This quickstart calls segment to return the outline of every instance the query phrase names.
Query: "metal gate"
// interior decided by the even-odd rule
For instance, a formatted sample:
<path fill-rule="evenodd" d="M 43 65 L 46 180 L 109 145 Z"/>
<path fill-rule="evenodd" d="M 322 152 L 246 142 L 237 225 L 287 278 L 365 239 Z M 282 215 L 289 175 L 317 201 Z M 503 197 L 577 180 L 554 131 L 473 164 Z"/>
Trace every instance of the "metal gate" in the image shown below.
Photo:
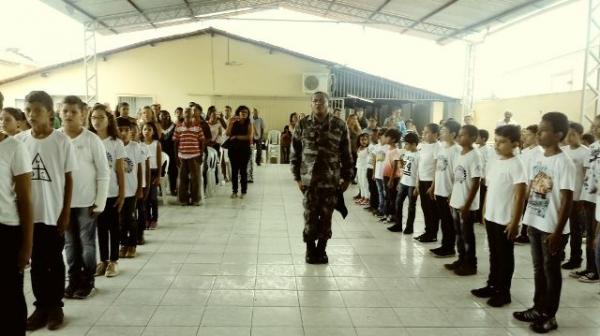
<path fill-rule="evenodd" d="M 340 115 L 342 119 L 345 119 L 345 113 L 344 102 L 344 98 L 330 98 L 329 101 L 329 106 L 332 112 L 335 108 L 339 108 L 341 111 L 341 115 Z"/>

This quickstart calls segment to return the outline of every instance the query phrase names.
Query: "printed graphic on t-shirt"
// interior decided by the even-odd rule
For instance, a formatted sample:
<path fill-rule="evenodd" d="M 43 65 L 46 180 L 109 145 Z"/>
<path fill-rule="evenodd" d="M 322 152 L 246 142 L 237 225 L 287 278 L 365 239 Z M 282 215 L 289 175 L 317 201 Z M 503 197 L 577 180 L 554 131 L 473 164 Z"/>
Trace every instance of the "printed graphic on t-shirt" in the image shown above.
<path fill-rule="evenodd" d="M 41 181 L 52 182 L 52 180 L 40 155 L 37 153 L 32 162 L 32 180 L 34 181 L 38 180 Z"/>
<path fill-rule="evenodd" d="M 583 188 L 591 194 L 597 194 L 597 185 L 598 181 L 593 171 L 589 174 L 586 174 L 583 181 Z M 600 147 L 592 146 L 591 148 L 589 164 L 590 168 L 588 169 L 593 169 L 596 163 L 600 157 Z"/>
<path fill-rule="evenodd" d="M 535 165 L 534 168 L 534 177 L 531 186 L 531 194 L 528 202 L 528 206 L 535 215 L 542 218 L 545 218 L 549 204 L 549 199 L 547 195 L 552 192 L 553 186 L 553 182 L 552 177 L 545 172 L 546 168 L 547 167 Z"/>
<path fill-rule="evenodd" d="M 405 157 L 403 158 L 405 161 L 403 169 L 403 175 L 408 176 L 412 176 L 412 169 L 413 165 L 414 157 L 410 156 L 409 157 Z"/>
<path fill-rule="evenodd" d="M 439 156 L 437 160 L 437 170 L 440 171 L 446 171 L 449 165 L 449 162 L 447 157 L 443 156 Z"/>
<path fill-rule="evenodd" d="M 455 182 L 457 182 L 461 184 L 465 182 L 467 178 L 467 172 L 465 168 L 461 165 L 458 165 L 455 169 Z"/>
<path fill-rule="evenodd" d="M 130 173 L 132 172 L 134 167 L 134 163 L 130 158 L 126 157 L 124 159 L 124 169 L 126 173 Z"/>
<path fill-rule="evenodd" d="M 113 168 L 113 158 L 111 153 L 107 151 L 106 153 L 108 162 L 109 163 L 109 167 L 112 168 Z"/>

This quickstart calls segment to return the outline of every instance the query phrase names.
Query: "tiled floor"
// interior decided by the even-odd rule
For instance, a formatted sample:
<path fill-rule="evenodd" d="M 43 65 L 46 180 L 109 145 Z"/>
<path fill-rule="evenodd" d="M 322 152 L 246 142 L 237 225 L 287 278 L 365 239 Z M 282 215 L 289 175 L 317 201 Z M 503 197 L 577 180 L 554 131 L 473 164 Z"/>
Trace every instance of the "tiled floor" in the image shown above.
<path fill-rule="evenodd" d="M 434 246 L 415 243 L 411 236 L 391 233 L 364 210 L 352 205 L 347 220 L 335 215 L 334 236 L 328 249 L 331 263 L 327 266 L 311 266 L 304 263 L 304 247 L 301 237 L 303 225 L 301 195 L 292 181 L 287 167 L 272 165 L 255 169 L 255 183 L 250 186 L 249 197 L 243 200 L 229 198 L 229 186 L 219 187 L 219 194 L 197 208 L 161 207 L 159 230 L 147 232 L 148 244 L 139 248 L 139 258 L 120 262 L 121 275 L 113 279 L 97 278 L 97 295 L 85 301 L 65 301 L 66 326 L 58 332 L 37 331 L 32 335 L 159 335 L 163 336 L 192 335 L 224 336 L 229 335 L 343 336 L 462 335 L 529 335 L 527 325 L 512 319 L 511 312 L 531 305 L 533 288 L 531 264 L 527 245 L 516 247 L 517 267 L 513 285 L 513 303 L 505 309 L 490 309 L 482 301 L 471 296 L 469 290 L 484 284 L 488 272 L 485 236 L 481 227 L 477 228 L 479 271 L 477 276 L 460 278 L 446 271 L 441 265 L 449 260 L 432 258 L 427 250 Z M 560 328 L 556 335 L 600 335 L 600 289 L 598 285 L 583 284 L 566 277 L 558 320 Z M 421 232 L 423 225 L 419 209 L 415 232 Z M 28 304 L 34 301 L 26 279 Z M 349 199 L 356 191 L 355 187 L 345 194 Z"/>

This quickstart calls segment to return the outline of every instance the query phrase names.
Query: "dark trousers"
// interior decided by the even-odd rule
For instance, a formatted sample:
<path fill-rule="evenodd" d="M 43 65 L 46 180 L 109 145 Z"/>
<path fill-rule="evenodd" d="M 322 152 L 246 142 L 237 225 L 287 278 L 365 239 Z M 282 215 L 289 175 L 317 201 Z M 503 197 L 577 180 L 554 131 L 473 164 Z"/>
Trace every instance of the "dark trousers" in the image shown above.
<path fill-rule="evenodd" d="M 199 202 L 200 198 L 200 171 L 201 157 L 194 157 L 196 158 L 184 159 L 180 159 L 178 194 L 179 201 L 184 204 Z"/>
<path fill-rule="evenodd" d="M 98 240 L 100 256 L 100 261 L 118 261 L 118 253 L 120 238 L 120 231 L 119 214 L 118 209 L 114 206 L 117 200 L 116 196 L 111 198 L 107 198 L 105 210 L 98 216 Z"/>
<path fill-rule="evenodd" d="M 367 168 L 367 176 L 369 191 L 371 196 L 370 197 L 369 202 L 370 207 L 374 209 L 377 209 L 379 205 L 378 192 L 377 186 L 375 181 L 373 177 L 375 171 L 371 168 Z"/>
<path fill-rule="evenodd" d="M 141 199 L 136 202 L 137 218 L 137 231 L 136 229 L 138 243 L 144 239 L 144 231 L 146 228 L 147 219 L 146 214 L 147 214 L 146 209 L 147 199 Z M 143 188 L 143 193 L 145 196 L 147 188 Z"/>
<path fill-rule="evenodd" d="M 282 159 L 281 162 L 285 164 L 288 164 L 290 161 L 290 147 L 292 146 L 288 145 L 286 146 L 282 145 L 281 148 Z"/>
<path fill-rule="evenodd" d="M 483 210 L 485 199 L 487 192 L 487 187 L 484 182 L 484 180 L 482 180 L 480 185 L 479 200 L 480 207 L 476 212 L 476 216 L 474 222 L 477 223 L 483 223 L 485 222 L 483 216 Z"/>
<path fill-rule="evenodd" d="M 439 217 L 435 201 L 427 194 L 427 190 L 431 187 L 433 181 L 419 181 L 419 187 L 420 201 L 425 223 L 425 230 L 424 234 L 428 237 L 437 237 L 439 228 Z"/>
<path fill-rule="evenodd" d="M 569 240 L 570 246 L 570 261 L 581 262 L 582 260 L 582 243 L 583 233 L 586 228 L 585 220 L 585 215 L 583 211 L 583 201 L 575 201 L 572 208 L 569 216 L 570 234 Z"/>
<path fill-rule="evenodd" d="M 495 223 L 490 221 L 486 221 L 486 227 L 489 250 L 490 271 L 488 279 L 488 286 L 492 287 L 498 291 L 501 295 L 510 295 L 511 284 L 515 266 L 514 255 L 514 242 L 508 239 L 505 232 L 506 226 Z"/>
<path fill-rule="evenodd" d="M 562 243 L 559 252 L 553 255 L 550 251 L 549 246 L 546 240 L 550 234 L 529 226 L 528 233 L 531 245 L 531 251 L 534 270 L 534 282 L 535 286 L 534 303 L 534 308 L 539 312 L 547 314 L 548 317 L 554 317 L 559 307 L 562 284 L 561 263 L 561 256 L 568 240 L 567 235 L 563 235 Z"/>
<path fill-rule="evenodd" d="M 64 246 L 68 269 L 69 280 L 92 286 L 93 288 L 96 263 L 96 218 L 90 214 L 90 208 L 71 208 L 69 229 L 65 233 L 65 246 Z"/>
<path fill-rule="evenodd" d="M 595 258 L 595 248 L 593 244 L 596 233 L 597 223 L 595 220 L 595 203 L 584 201 L 582 202 L 583 208 L 584 221 L 584 225 L 586 232 L 586 269 L 590 272 L 598 273 L 598 269 L 596 265 Z"/>
<path fill-rule="evenodd" d="M 122 245 L 128 247 L 133 247 L 137 246 L 138 238 L 138 223 L 136 219 L 137 204 L 136 195 L 131 197 L 126 197 L 124 203 L 123 207 L 120 214 L 120 237 Z M 118 260 L 118 253 L 119 252 L 115 251 L 116 255 L 114 260 Z M 111 247 L 111 260 L 113 260 L 112 251 Z M 142 200 L 138 201 L 141 202 Z"/>
<path fill-rule="evenodd" d="M 389 216 L 390 215 L 395 216 L 396 211 L 395 210 L 397 191 L 398 178 L 392 177 L 384 177 L 384 187 L 386 191 L 385 193 L 386 201 L 385 210 L 385 214 Z M 391 180 L 391 186 L 389 185 Z"/>
<path fill-rule="evenodd" d="M 412 231 L 413 229 L 415 217 L 417 196 L 414 196 L 415 187 L 410 187 L 400 183 L 399 186 L 399 191 L 397 196 L 395 205 L 396 209 L 396 225 L 402 226 L 403 208 L 404 201 L 408 198 L 409 199 L 408 212 L 408 217 L 407 217 L 405 230 Z"/>
<path fill-rule="evenodd" d="M 441 222 L 442 240 L 441 247 L 446 250 L 450 251 L 454 251 L 455 248 L 456 236 L 453 218 L 451 211 L 450 210 L 449 201 L 448 197 L 436 196 L 435 204 Z"/>
<path fill-rule="evenodd" d="M 170 159 L 168 168 L 167 172 L 169 180 L 169 185 L 170 191 L 172 196 L 175 196 L 177 193 L 178 167 L 177 169 L 177 159 L 174 154 L 173 156 L 170 156 Z M 163 191 L 163 194 L 167 192 Z"/>
<path fill-rule="evenodd" d="M 146 213 L 145 216 L 147 221 L 155 222 L 158 221 L 158 192 L 159 186 L 154 185 L 153 181 L 158 177 L 158 169 L 151 169 L 151 175 L 150 173 L 151 178 L 148 185 L 149 190 L 149 194 L 146 203 L 145 209 Z"/>
<path fill-rule="evenodd" d="M 22 235 L 22 230 L 20 226 L 12 226 L 0 224 L 0 254 L 5 262 L 5 266 L 0 277 L 0 309 L 2 312 L 0 315 L 0 324 L 2 327 L 2 334 L 7 335 L 24 336 L 27 316 L 27 307 L 23 290 L 23 276 L 18 267 L 18 257 L 23 240 Z"/>
<path fill-rule="evenodd" d="M 255 138 L 254 142 L 256 149 L 256 156 L 255 161 L 257 165 L 260 165 L 262 161 L 262 147 L 263 142 L 262 139 L 258 139 L 257 141 Z"/>
<path fill-rule="evenodd" d="M 313 242 L 318 239 L 321 240 L 329 240 L 332 236 L 332 215 L 337 202 L 337 193 L 335 189 L 331 188 L 325 188 L 307 187 L 304 193 L 303 205 L 304 207 L 304 218 L 305 224 L 303 234 L 303 238 L 304 242 Z"/>
<path fill-rule="evenodd" d="M 461 263 L 471 266 L 477 266 L 476 251 L 476 243 L 474 229 L 474 220 L 476 215 L 476 211 L 470 211 L 468 216 L 464 219 L 459 210 L 454 208 L 451 208 L 452 217 L 453 219 L 456 238 L 456 246 L 458 254 L 458 258 Z"/>
<path fill-rule="evenodd" d="M 241 193 L 246 195 L 247 191 L 248 177 L 248 173 L 247 169 L 250 158 L 250 149 L 242 148 L 238 148 L 234 147 L 229 149 L 228 153 L 230 161 L 232 168 L 232 189 L 233 193 L 238 193 L 238 174 L 241 185 Z"/>
<path fill-rule="evenodd" d="M 31 279 L 33 292 L 36 299 L 35 307 L 45 310 L 52 308 L 63 307 L 63 298 L 65 286 L 65 267 L 62 254 L 65 242 L 63 235 L 59 233 L 56 225 L 46 225 L 42 223 L 35 223 L 34 228 L 33 247 L 31 261 Z"/>

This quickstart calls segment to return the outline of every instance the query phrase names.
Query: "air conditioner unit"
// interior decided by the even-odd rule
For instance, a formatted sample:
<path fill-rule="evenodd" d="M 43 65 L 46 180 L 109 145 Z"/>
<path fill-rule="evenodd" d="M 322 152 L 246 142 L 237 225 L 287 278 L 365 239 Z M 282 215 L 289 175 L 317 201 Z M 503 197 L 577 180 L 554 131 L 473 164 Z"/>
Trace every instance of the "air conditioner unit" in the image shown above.
<path fill-rule="evenodd" d="M 328 73 L 304 73 L 302 77 L 302 86 L 304 94 L 311 94 L 319 91 L 329 93 L 329 79 L 330 77 Z"/>

